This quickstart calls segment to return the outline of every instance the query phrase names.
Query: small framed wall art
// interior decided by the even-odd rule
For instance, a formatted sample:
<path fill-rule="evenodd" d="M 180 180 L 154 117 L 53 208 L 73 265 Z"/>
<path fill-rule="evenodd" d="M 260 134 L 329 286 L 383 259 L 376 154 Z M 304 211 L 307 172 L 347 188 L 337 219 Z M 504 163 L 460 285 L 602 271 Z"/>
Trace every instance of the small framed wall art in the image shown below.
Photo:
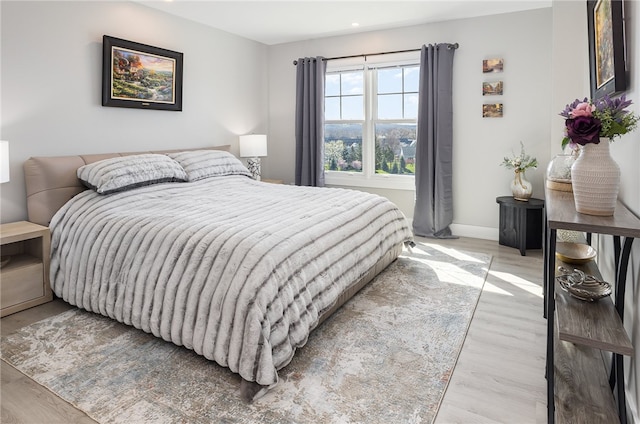
<path fill-rule="evenodd" d="M 482 91 L 483 96 L 494 95 L 502 95 L 503 93 L 503 82 L 501 81 L 497 81 L 495 82 L 483 82 Z"/>
<path fill-rule="evenodd" d="M 489 59 L 483 60 L 483 73 L 493 73 L 502 72 L 504 67 L 504 60 L 501 58 L 495 58 L 493 59 Z"/>
<path fill-rule="evenodd" d="M 103 40 L 103 69 L 102 106 L 178 111 L 182 110 L 183 53 L 177 52 L 104 35 Z"/>
<path fill-rule="evenodd" d="M 503 104 L 501 103 L 496 103 L 494 104 L 483 104 L 482 107 L 482 114 L 483 118 L 503 117 Z"/>

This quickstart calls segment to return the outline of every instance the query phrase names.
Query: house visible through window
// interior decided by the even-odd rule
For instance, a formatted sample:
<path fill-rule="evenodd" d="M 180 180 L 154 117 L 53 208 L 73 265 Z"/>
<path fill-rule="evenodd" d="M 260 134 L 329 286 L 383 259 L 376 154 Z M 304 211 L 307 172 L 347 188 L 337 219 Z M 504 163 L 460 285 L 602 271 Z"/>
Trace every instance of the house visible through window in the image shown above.
<path fill-rule="evenodd" d="M 324 161 L 327 184 L 363 185 L 367 186 L 412 189 L 415 166 L 419 73 L 417 62 L 409 63 L 400 64 L 360 65 L 358 69 L 328 69 L 326 76 L 325 97 L 325 154 Z"/>

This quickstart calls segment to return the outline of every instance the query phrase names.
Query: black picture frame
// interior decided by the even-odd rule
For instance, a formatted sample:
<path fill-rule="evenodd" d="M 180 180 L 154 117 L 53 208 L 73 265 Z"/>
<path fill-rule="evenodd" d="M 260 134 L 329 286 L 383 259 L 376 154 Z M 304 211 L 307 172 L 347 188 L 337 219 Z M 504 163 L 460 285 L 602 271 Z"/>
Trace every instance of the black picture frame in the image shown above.
<path fill-rule="evenodd" d="M 625 55 L 625 43 L 623 13 L 623 0 L 587 0 L 587 7 L 589 52 L 591 97 L 596 100 L 606 95 L 613 96 L 626 90 L 627 86 Z"/>
<path fill-rule="evenodd" d="M 114 107 L 182 111 L 183 63 L 183 53 L 173 51 L 105 35 L 103 35 L 103 46 L 102 106 Z"/>

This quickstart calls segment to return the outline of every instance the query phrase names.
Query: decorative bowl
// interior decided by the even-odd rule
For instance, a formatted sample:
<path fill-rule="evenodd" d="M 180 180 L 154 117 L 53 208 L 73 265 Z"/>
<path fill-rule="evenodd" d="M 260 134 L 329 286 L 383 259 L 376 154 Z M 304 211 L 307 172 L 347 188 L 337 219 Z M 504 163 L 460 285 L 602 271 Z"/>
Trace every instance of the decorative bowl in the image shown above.
<path fill-rule="evenodd" d="M 595 249 L 589 245 L 580 243 L 562 242 L 556 242 L 556 258 L 566 263 L 575 264 L 583 264 L 595 258 L 597 253 Z"/>
<path fill-rule="evenodd" d="M 578 299 L 589 302 L 593 302 L 610 295 L 611 293 L 611 287 L 609 283 L 598 280 L 594 277 L 589 275 L 581 282 L 575 282 L 570 274 L 556 276 L 556 279 L 562 288 L 572 296 Z"/>

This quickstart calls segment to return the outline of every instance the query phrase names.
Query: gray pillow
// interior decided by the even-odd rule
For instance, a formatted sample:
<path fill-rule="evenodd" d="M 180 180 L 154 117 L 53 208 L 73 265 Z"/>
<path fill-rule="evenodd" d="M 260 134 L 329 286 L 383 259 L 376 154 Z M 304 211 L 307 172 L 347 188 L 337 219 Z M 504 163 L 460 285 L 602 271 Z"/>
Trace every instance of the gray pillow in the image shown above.
<path fill-rule="evenodd" d="M 245 175 L 251 177 L 250 173 L 240 160 L 230 153 L 225 151 L 213 150 L 198 150 L 194 151 L 187 151 L 167 154 L 169 157 L 177 161 L 184 169 L 190 182 L 217 176 L 232 175 Z"/>
<path fill-rule="evenodd" d="M 84 185 L 94 190 L 100 194 L 108 194 L 132 189 L 137 187 L 166 182 L 184 182 L 188 180 L 185 170 L 174 160 L 163 154 L 140 154 L 111 158 L 88 164 L 78 168 L 77 175 Z"/>

